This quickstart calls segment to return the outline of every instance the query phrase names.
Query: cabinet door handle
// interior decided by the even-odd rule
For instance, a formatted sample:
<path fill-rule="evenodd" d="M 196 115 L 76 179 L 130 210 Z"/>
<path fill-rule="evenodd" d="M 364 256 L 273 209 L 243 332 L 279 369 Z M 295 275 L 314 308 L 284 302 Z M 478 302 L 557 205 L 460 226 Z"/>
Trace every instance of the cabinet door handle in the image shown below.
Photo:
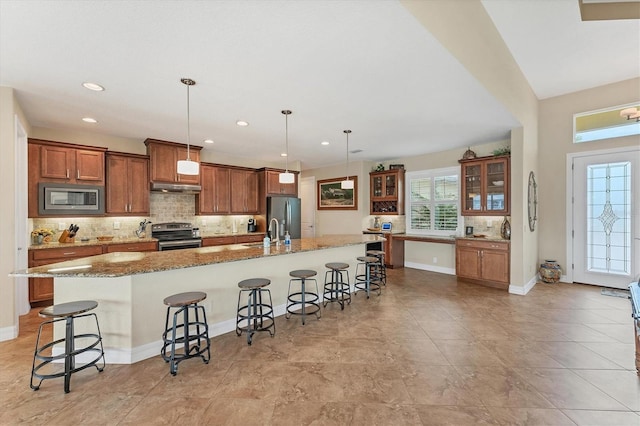
<path fill-rule="evenodd" d="M 69 174 L 69 169 L 67 169 L 66 172 L 66 178 L 69 179 L 70 173 Z"/>
<path fill-rule="evenodd" d="M 77 179 L 80 179 L 80 172 L 78 168 L 77 173 Z"/>
<path fill-rule="evenodd" d="M 74 252 L 66 252 L 62 254 L 65 256 L 77 254 Z"/>

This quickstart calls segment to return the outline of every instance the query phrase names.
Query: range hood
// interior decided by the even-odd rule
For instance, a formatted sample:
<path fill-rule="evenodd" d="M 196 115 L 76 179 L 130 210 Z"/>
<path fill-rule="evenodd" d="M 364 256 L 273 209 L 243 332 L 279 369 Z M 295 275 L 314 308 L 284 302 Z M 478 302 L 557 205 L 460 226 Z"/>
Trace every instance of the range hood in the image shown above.
<path fill-rule="evenodd" d="M 190 193 L 194 194 L 196 193 L 200 193 L 202 188 L 201 185 L 189 184 L 171 183 L 155 182 L 151 182 L 151 191 L 160 192 L 171 192 Z"/>

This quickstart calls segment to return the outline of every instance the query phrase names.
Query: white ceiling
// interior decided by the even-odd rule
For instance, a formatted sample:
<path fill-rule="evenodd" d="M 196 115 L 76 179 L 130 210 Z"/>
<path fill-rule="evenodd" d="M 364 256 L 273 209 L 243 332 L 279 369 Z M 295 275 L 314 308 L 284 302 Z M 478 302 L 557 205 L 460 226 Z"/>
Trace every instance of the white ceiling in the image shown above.
<path fill-rule="evenodd" d="M 395 1 L 125 1 L 24 1 L 0 0 L 0 85 L 14 88 L 19 102 L 33 127 L 77 129 L 141 140 L 149 137 L 186 143 L 186 87 L 179 82 L 181 77 L 192 77 L 198 84 L 191 88 L 191 142 L 200 146 L 206 137 L 216 141 L 205 147 L 214 157 L 216 153 L 278 163 L 285 144 L 283 108 L 294 111 L 289 120 L 289 158 L 307 168 L 341 163 L 346 155 L 344 129 L 351 128 L 350 150 L 363 150 L 351 159 L 376 161 L 466 146 L 505 138 L 517 122 L 435 39 L 401 4 Z M 539 99 L 640 76 L 639 21 L 580 21 L 577 0 L 482 0 Z M 107 87 L 103 93 L 90 92 L 80 85 L 87 80 Z M 92 126 L 80 120 L 88 115 L 100 121 Z M 250 121 L 250 127 L 240 128 L 234 123 L 240 119 Z M 455 113 L 462 107 L 471 114 Z M 322 140 L 331 142 L 330 146 L 320 146 Z"/>

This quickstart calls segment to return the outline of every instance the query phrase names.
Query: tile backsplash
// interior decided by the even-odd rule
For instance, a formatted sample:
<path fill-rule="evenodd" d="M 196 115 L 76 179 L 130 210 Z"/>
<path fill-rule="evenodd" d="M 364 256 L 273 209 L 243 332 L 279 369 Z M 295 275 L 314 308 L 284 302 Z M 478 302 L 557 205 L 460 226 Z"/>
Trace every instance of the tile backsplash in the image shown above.
<path fill-rule="evenodd" d="M 191 194 L 169 193 L 150 193 L 150 215 L 137 217 L 132 216 L 120 217 L 92 217 L 32 218 L 28 219 L 28 229 L 46 228 L 56 230 L 56 238 L 61 234 L 58 228 L 67 229 L 72 222 L 80 227 L 76 238 L 87 238 L 92 239 L 98 236 L 113 236 L 117 238 L 132 238 L 136 236 L 135 231 L 145 218 L 153 223 L 174 222 L 187 222 L 192 223 L 194 227 L 199 227 L 203 236 L 219 234 L 231 234 L 235 230 L 239 233 L 245 233 L 247 228 L 247 222 L 251 215 L 215 216 L 195 216 L 195 195 Z M 147 227 L 147 236 L 151 236 L 151 228 Z"/>
<path fill-rule="evenodd" d="M 497 237 L 501 235 L 500 234 L 501 226 L 504 220 L 504 216 L 464 216 L 464 226 L 471 226 L 473 226 L 473 230 L 474 234 L 482 234 L 493 237 Z M 463 228 L 464 233 L 464 227 Z"/>

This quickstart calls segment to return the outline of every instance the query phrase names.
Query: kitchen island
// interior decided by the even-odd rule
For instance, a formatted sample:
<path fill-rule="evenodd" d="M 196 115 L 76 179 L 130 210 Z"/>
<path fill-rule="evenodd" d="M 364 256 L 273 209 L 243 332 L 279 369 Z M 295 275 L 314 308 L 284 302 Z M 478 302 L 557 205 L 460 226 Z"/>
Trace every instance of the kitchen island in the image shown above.
<path fill-rule="evenodd" d="M 163 299 L 169 295 L 189 291 L 203 291 L 209 296 L 201 303 L 206 307 L 211 337 L 234 330 L 238 295 L 237 283 L 244 279 L 259 277 L 270 279 L 275 315 L 284 315 L 290 271 L 296 269 L 312 269 L 318 272 L 319 287 L 324 280 L 325 262 L 344 262 L 349 264 L 351 278 L 355 275 L 356 257 L 363 255 L 365 243 L 384 240 L 381 236 L 351 235 L 332 235 L 327 237 L 293 240 L 289 249 L 283 243 L 265 248 L 260 244 L 238 244 L 159 252 L 111 253 L 17 271 L 13 276 L 54 277 L 54 304 L 79 300 L 96 300 L 99 305 L 95 311 L 99 318 L 105 349 L 105 362 L 131 364 L 159 354 L 166 312 Z M 55 329 L 56 338 L 64 333 L 63 328 Z M 76 332 L 85 332 L 79 323 Z"/>

